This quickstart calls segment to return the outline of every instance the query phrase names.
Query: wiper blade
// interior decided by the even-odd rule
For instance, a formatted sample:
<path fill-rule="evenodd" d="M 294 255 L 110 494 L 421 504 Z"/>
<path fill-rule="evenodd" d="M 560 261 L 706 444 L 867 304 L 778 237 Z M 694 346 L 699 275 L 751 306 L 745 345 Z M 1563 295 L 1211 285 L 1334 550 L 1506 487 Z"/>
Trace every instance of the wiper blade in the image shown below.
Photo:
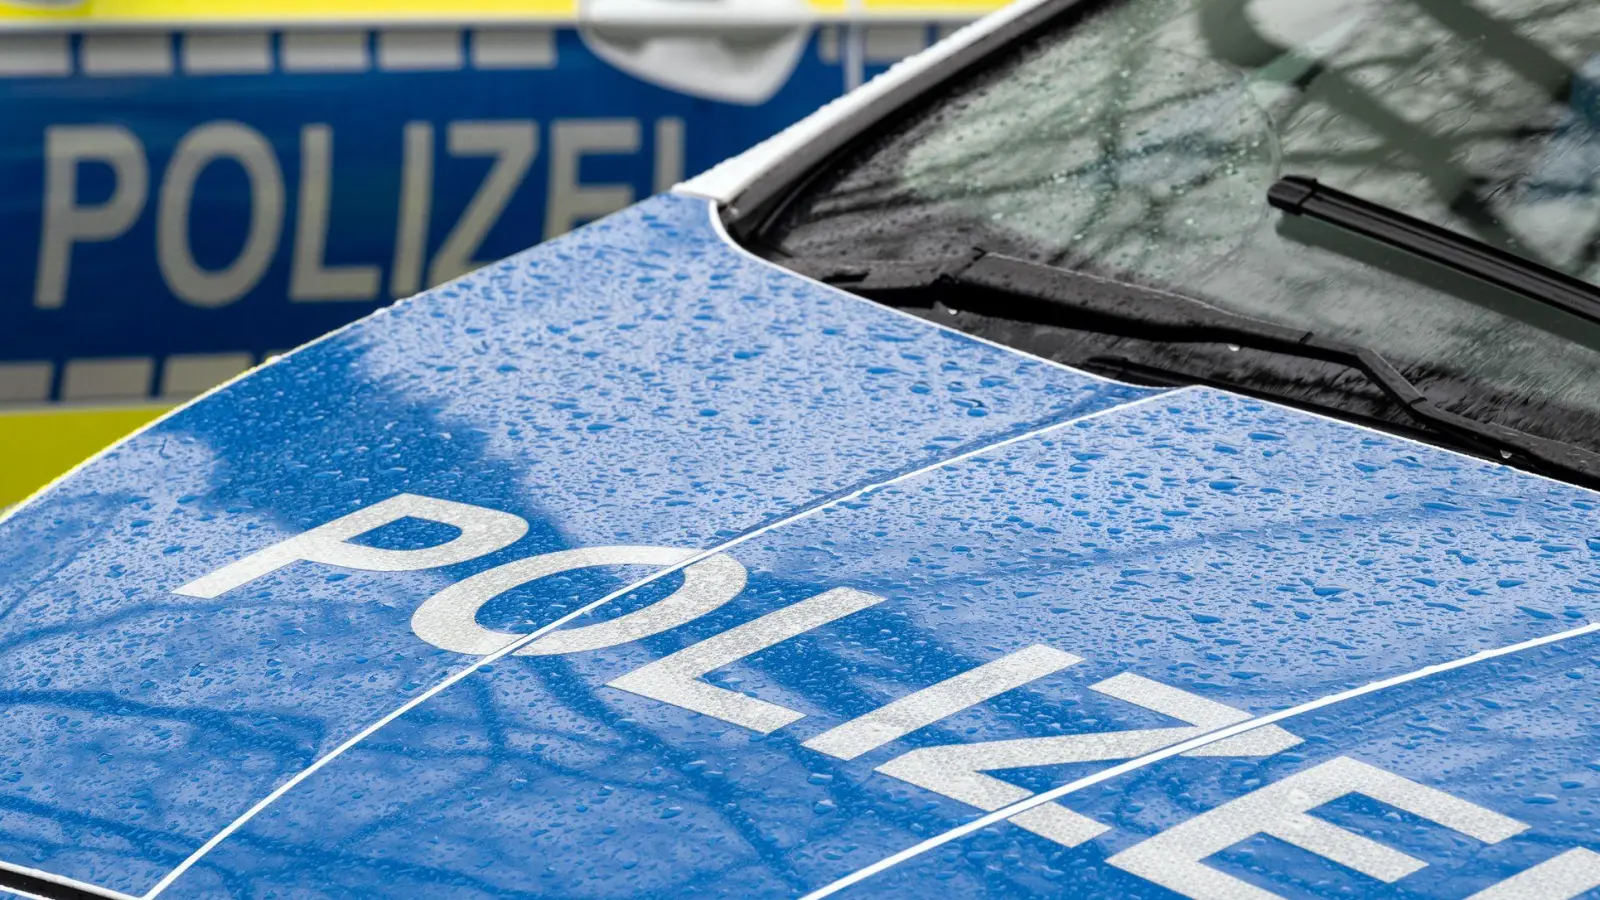
<path fill-rule="evenodd" d="M 1485 455 L 1509 462 L 1520 456 L 1526 466 L 1592 484 L 1600 483 L 1600 454 L 1497 424 L 1480 421 L 1443 410 L 1375 350 L 1234 313 L 1176 293 L 976 250 L 964 256 L 925 261 L 864 261 L 786 258 L 784 266 L 830 284 L 889 302 L 934 291 L 948 307 L 1000 319 L 1079 330 L 1119 334 L 1137 339 L 1169 343 L 1221 343 L 1346 366 L 1361 372 L 1420 426 Z"/>
<path fill-rule="evenodd" d="M 1286 213 L 1312 218 L 1495 285 L 1600 325 L 1600 287 L 1459 233 L 1319 183 L 1313 178 L 1291 174 L 1280 179 L 1268 189 L 1268 204 Z"/>

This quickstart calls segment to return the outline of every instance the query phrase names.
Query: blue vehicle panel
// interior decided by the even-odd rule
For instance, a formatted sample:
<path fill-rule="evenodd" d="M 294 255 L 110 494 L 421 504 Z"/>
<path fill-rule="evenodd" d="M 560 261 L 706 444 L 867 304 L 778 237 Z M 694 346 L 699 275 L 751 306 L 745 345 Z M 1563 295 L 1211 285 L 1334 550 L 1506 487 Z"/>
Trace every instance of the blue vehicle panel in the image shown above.
<path fill-rule="evenodd" d="M 1585 539 L 1596 500 L 1590 492 L 1232 394 L 1190 389 L 1127 405 L 894 482 L 729 548 L 750 579 L 735 600 L 688 624 L 636 642 L 563 655 L 505 657 L 451 686 L 300 784 L 177 880 L 169 896 L 325 892 L 346 896 L 800 896 L 1009 803 L 1228 724 L 1580 626 L 1592 616 L 1597 584 Z M 1516 756 L 1493 731 L 1477 738 L 1482 750 L 1451 749 L 1450 736 L 1488 715 L 1463 693 L 1525 690 L 1517 655 L 1382 691 L 1256 730 L 1199 758 L 1178 757 L 1074 794 L 1029 828 L 1007 823 L 926 853 L 851 889 L 847 896 L 1174 896 L 1154 881 L 1107 864 L 1105 858 L 1279 777 L 1344 754 L 1509 816 L 1540 790 L 1531 785 L 1483 795 L 1454 761 Z M 1432 843 L 1428 876 L 1385 883 L 1346 871 L 1336 883 L 1252 844 L 1227 850 L 1248 883 L 1292 897 L 1333 884 L 1350 896 L 1463 897 L 1583 838 L 1565 826 L 1520 834 L 1500 862 L 1477 854 L 1482 841 Z M 705 684 L 800 714 L 768 733 L 728 712 L 707 712 L 638 673 L 842 587 L 879 600 L 697 675 Z M 1024 683 L 954 709 L 923 726 L 844 737 L 877 708 L 999 661 L 1038 658 L 1053 650 Z M 1566 721 L 1537 726 L 1530 711 L 1513 748 L 1555 728 L 1571 761 L 1536 767 L 1541 785 L 1582 768 L 1593 729 Z M 1581 689 L 1585 638 L 1527 655 L 1566 659 L 1555 678 Z M 1442 698 L 1464 721 L 1437 734 L 1418 691 Z M 1416 844 L 1380 816 L 1375 838 L 1403 849 Z M 477 612 L 480 622 L 503 621 L 515 605 L 496 599 Z M 1413 747 L 1438 763 L 1419 766 L 1390 748 Z"/>
<path fill-rule="evenodd" d="M 775 269 L 726 244 L 714 228 L 706 202 L 667 195 L 380 314 L 290 356 L 175 415 L 104 456 L 0 525 L 0 568 L 5 574 L 0 646 L 10 678 L 0 737 L 0 859 L 122 892 L 141 892 L 294 773 L 474 659 L 418 640 L 409 622 L 421 601 L 462 576 L 517 557 L 600 544 L 699 549 L 858 487 L 997 440 L 1151 395 L 941 330 Z M 403 493 L 512 512 L 528 524 L 520 541 L 462 567 L 403 573 L 333 571 L 310 563 L 288 566 L 218 595 L 174 593 L 191 581 L 283 539 Z M 613 568 L 547 579 L 493 612 L 499 629 L 514 635 L 637 569 Z M 450 528 L 411 517 L 361 538 L 377 550 L 428 547 L 451 537 Z"/>
<path fill-rule="evenodd" d="M 1073 807 L 1117 826 L 1106 838 L 1074 855 L 1024 856 L 1036 866 L 1027 876 L 1074 896 L 1174 896 L 1126 869 L 1165 880 L 1179 895 L 1203 896 L 1202 879 L 1229 896 L 1342 896 L 1428 898 L 1588 896 L 1600 883 L 1600 854 L 1593 853 L 1596 779 L 1593 670 L 1598 637 L 1588 633 L 1360 696 L 1281 723 L 1304 741 L 1288 752 L 1257 760 L 1168 759 L 1072 796 Z M 1296 786 L 1306 789 L 1312 817 L 1382 846 L 1358 848 L 1343 866 L 1302 848 L 1295 830 L 1259 834 L 1268 818 L 1238 802 L 1266 785 Z M 1029 852 L 1012 833 L 988 832 L 957 845 L 963 854 L 986 856 Z M 1188 852 L 1175 852 L 1164 836 L 1191 837 L 1173 829 L 1185 821 L 1215 832 L 1212 848 L 1197 840 Z M 932 858 L 884 879 L 906 889 L 936 879 L 939 864 Z M 1236 815 L 1241 809 L 1257 815 L 1248 828 Z M 1153 851 L 1168 857 L 1152 866 Z M 1318 775 L 1337 774 L 1333 786 Z"/>
<path fill-rule="evenodd" d="M 240 897 L 491 898 L 1064 896 L 1210 900 L 1328 897 L 1566 900 L 1600 890 L 1593 679 L 1600 649 L 1595 491 L 1219 389 L 1123 385 L 983 341 L 799 277 L 732 244 L 721 215 L 748 227 L 771 186 L 962 61 L 1029 38 L 1027 17 L 1068 11 L 1022 3 L 966 33 L 967 49 L 927 57 L 707 177 L 373 314 L 159 421 L 0 521 L 0 888 L 64 900 Z M 552 236 L 724 155 L 686 125 L 728 113 L 622 79 L 566 33 L 514 71 L 483 64 L 481 31 L 410 34 L 444 56 L 384 56 L 385 35 L 357 33 L 351 72 L 292 72 L 289 35 L 272 35 L 239 90 L 267 90 L 293 74 L 307 101 L 272 97 L 243 114 L 192 104 L 201 81 L 168 65 L 149 96 L 200 113 L 119 125 L 83 37 L 48 77 L 6 77 L 0 100 L 25 100 L 21 126 L 61 152 L 43 181 L 61 229 L 0 274 L 31 285 L 18 335 L 0 336 L 0 400 L 20 373 L 52 372 L 37 399 L 73 397 L 74 361 L 138 356 L 150 390 L 208 353 L 252 357 L 520 244 L 513 220 Z M 1062 352 L 1097 366 L 1130 343 L 1226 337 L 1287 358 L 1350 359 L 1316 339 L 1194 322 L 1101 323 L 1110 290 L 1067 328 L 1096 336 Z M 159 277 L 172 296 L 105 307 L 109 331 L 58 338 L 50 318 Z M 1572 473 L 1496 431 L 1473 452 Z M 550 88 L 553 57 L 595 67 L 583 92 Z M 992 282 L 941 265 L 924 299 Z M 142 36 L 159 61 L 189 60 L 189 36 Z M 230 201 L 203 210 L 184 192 L 206 178 Z M 257 344 L 222 348 L 200 331 L 221 322 Z M 1360 365 L 1397 401 L 1404 386 L 1368 355 Z M 1163 27 L 1140 51 L 1190 27 L 1154 10 Z M 126 280 L 114 266 L 131 247 L 149 251 Z M 424 57 L 441 71 L 375 72 Z M 0 176 L 37 174 L 35 163 L 8 159 Z M 123 201 L 141 165 L 150 196 Z M 385 163 L 348 168 L 351 147 Z M 642 119 L 616 97 L 656 104 Z M 1242 5 L 1200 17 L 1251 19 Z M 0 234 L 22 220 L 0 205 Z"/>

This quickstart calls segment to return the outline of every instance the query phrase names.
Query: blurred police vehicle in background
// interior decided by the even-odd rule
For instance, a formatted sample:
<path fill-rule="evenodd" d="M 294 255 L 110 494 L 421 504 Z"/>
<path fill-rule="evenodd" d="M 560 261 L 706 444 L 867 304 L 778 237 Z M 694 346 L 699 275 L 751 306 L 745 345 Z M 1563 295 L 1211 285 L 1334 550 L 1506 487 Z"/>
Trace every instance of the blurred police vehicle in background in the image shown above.
<path fill-rule="evenodd" d="M 679 186 L 301 346 L 128 438 L 0 520 L 0 888 L 58 900 L 734 897 L 1567 900 L 1600 891 L 1600 117 L 1595 112 L 1598 0 L 1022 0 Z M 473 125 L 454 144 L 508 155 L 509 133 Z M 348 277 L 368 260 L 312 255 L 321 284 Z"/>
<path fill-rule="evenodd" d="M 654 194 L 767 136 L 998 2 L 742 0 L 530 0 L 274 2 L 150 0 L 0 1 L 0 240 L 0 507 L 168 406 L 378 308 Z"/>

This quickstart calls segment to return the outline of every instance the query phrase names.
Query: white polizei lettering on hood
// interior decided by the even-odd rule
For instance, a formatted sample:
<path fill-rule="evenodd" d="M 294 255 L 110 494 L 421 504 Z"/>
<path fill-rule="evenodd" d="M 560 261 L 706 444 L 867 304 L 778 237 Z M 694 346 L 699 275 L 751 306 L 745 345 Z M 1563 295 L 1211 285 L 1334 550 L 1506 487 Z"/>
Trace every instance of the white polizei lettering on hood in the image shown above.
<path fill-rule="evenodd" d="M 802 746 L 842 759 L 849 760 L 972 706 L 1083 661 L 1081 657 L 1041 645 L 1034 645 L 997 659 L 895 700 L 875 710 L 844 723 L 805 742 Z"/>
<path fill-rule="evenodd" d="M 805 716 L 801 712 L 702 682 L 701 676 L 802 633 L 882 602 L 885 598 L 849 588 L 836 588 L 773 612 L 713 636 L 610 681 L 609 686 L 717 718 L 766 735 Z"/>
<path fill-rule="evenodd" d="M 1583 847 L 1575 847 L 1470 896 L 1467 900 L 1569 900 L 1600 886 L 1600 854 Z"/>
<path fill-rule="evenodd" d="M 513 514 L 473 505 L 412 494 L 401 494 L 356 511 L 264 549 L 175 589 L 176 594 L 211 599 L 293 562 L 304 561 L 368 571 L 412 571 L 456 564 L 502 549 L 518 540 L 528 531 L 528 522 Z M 449 540 L 427 548 L 398 550 L 357 545 L 350 541 L 370 531 L 407 518 L 423 519 L 457 527 L 461 533 Z"/>
<path fill-rule="evenodd" d="M 1031 791 L 989 775 L 985 771 L 1134 758 L 1221 727 L 1250 719 L 1244 711 L 1133 674 L 1123 673 L 1090 686 L 1092 690 L 1188 723 L 1190 727 L 1172 727 L 992 741 L 921 748 L 906 753 L 878 767 L 876 771 L 990 812 L 1032 796 Z M 1109 827 L 1055 803 L 1046 803 L 1016 814 L 1009 821 L 1064 846 L 1073 847 L 1108 831 Z M 1301 741 L 1280 729 L 1272 740 L 1260 741 L 1249 755 L 1269 755 Z"/>
<path fill-rule="evenodd" d="M 484 604 L 505 592 L 550 575 L 595 566 L 620 565 L 673 566 L 697 554 L 695 550 L 625 545 L 564 550 L 517 560 L 474 575 L 433 595 L 416 610 L 410 623 L 417 636 L 442 649 L 473 655 L 492 654 L 521 635 L 489 630 L 478 624 L 475 617 Z M 516 650 L 517 655 L 544 656 L 600 649 L 638 640 L 689 622 L 731 601 L 745 586 L 747 575 L 743 566 L 725 554 L 717 554 L 683 568 L 683 584 L 670 595 L 634 612 L 592 625 L 553 631 Z"/>
<path fill-rule="evenodd" d="M 1175 755 L 1192 755 L 1210 745 L 1226 743 L 1270 727 L 1277 728 L 1276 723 L 1386 689 L 1494 659 L 1600 632 L 1600 623 L 1591 623 L 1567 630 L 1477 652 L 1449 661 L 1433 664 L 1279 710 L 1200 735 L 1143 756 L 1112 765 L 948 829 L 854 871 L 804 895 L 803 900 L 824 900 L 895 866 L 1036 807 L 1152 765 Z M 1543 894 L 1536 894 L 1533 900 L 1548 900 Z"/>
<path fill-rule="evenodd" d="M 1359 794 L 1429 820 L 1491 845 L 1528 829 L 1524 823 L 1354 759 L 1340 757 L 1288 777 L 1179 824 L 1109 858 L 1108 863 L 1195 900 L 1281 900 L 1280 896 L 1203 864 L 1205 858 L 1258 834 L 1266 834 L 1389 884 L 1426 866 L 1424 862 L 1309 814 L 1314 808 L 1350 794 Z"/>
<path fill-rule="evenodd" d="M 1180 388 L 1174 391 L 1146 396 L 1080 416 L 1060 420 L 928 463 L 918 468 L 893 474 L 742 532 L 671 567 L 661 569 L 593 601 L 568 611 L 489 655 L 474 658 L 355 732 L 286 780 L 213 835 L 164 876 L 144 895 L 146 900 L 157 897 L 206 856 L 291 791 L 384 728 L 484 668 L 606 604 L 694 564 L 729 551 L 785 527 L 824 514 L 829 509 L 1009 446 L 1030 441 L 1084 422 L 1113 415 L 1158 401 L 1167 401 L 1191 388 Z M 222 579 L 222 571 L 184 586 L 191 596 L 217 596 L 233 582 L 236 586 L 287 563 L 293 559 L 275 561 L 271 559 L 257 561 Z M 830 591 L 801 604 L 827 599 L 827 606 L 845 600 L 832 619 L 880 602 L 883 598 L 856 591 Z M 514 541 L 520 532 L 499 542 L 485 538 L 475 552 L 462 553 L 462 560 L 498 549 Z M 327 539 L 344 540 L 381 525 L 383 521 L 371 521 L 342 535 L 328 534 Z M 801 717 L 798 713 L 752 700 L 758 707 L 769 706 L 789 721 Z M 733 658 L 761 649 L 757 646 L 740 652 L 736 647 Z M 456 504 L 470 510 L 494 514 L 492 510 Z M 509 516 L 525 531 L 527 526 L 519 517 Z M 681 672 L 664 672 L 671 679 L 681 678 Z M 700 685 L 711 692 L 726 693 L 707 685 Z M 795 629 L 797 634 L 821 622 Z M 418 551 L 381 551 L 412 554 Z M 403 511 L 393 518 L 404 518 Z M 370 549 L 351 546 L 352 550 Z M 438 565 L 461 561 L 449 560 Z"/>

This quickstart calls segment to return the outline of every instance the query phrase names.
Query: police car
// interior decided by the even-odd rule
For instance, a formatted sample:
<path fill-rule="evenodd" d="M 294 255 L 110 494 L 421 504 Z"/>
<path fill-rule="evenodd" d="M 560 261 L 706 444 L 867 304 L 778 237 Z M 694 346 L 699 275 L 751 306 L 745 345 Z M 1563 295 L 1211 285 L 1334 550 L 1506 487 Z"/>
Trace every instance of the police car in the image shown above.
<path fill-rule="evenodd" d="M 0 884 L 37 897 L 1402 897 L 1558 900 L 1600 887 L 1600 390 L 1596 185 L 1600 177 L 1600 9 L 1583 0 L 1119 0 L 1031 0 L 984 19 L 740 157 L 608 218 L 379 312 L 211 392 L 84 465 L 0 522 Z"/>
<path fill-rule="evenodd" d="M 107 443 L 256 364 L 387 305 L 633 204 L 756 143 L 1003 2 L 992 0 L 316 0 L 0 0 L 0 241 L 10 252 L 0 253 L 0 509 L 11 505 Z"/>

